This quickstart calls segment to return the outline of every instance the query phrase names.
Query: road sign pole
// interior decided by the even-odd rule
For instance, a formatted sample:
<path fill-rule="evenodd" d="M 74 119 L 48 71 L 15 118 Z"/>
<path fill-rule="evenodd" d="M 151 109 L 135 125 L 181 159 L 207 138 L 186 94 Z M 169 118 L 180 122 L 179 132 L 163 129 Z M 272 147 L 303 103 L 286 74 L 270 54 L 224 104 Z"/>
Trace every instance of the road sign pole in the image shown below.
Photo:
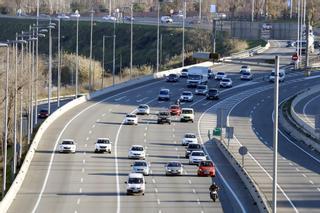
<path fill-rule="evenodd" d="M 244 154 L 242 157 L 242 166 L 244 169 Z"/>
<path fill-rule="evenodd" d="M 278 143 L 278 113 L 279 85 L 279 56 L 276 56 L 275 59 L 276 64 L 275 65 L 275 72 L 274 101 L 274 123 L 273 128 L 274 126 L 273 133 L 273 197 L 273 203 L 272 207 L 273 213 L 277 213 L 277 163 Z"/>

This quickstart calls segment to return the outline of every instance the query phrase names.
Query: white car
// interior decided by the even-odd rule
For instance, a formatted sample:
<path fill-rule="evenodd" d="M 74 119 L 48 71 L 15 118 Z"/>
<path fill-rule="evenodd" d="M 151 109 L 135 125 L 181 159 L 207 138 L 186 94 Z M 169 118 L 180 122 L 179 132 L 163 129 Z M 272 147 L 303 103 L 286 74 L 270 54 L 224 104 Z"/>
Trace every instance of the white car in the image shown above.
<path fill-rule="evenodd" d="M 194 120 L 194 110 L 191 108 L 182 108 L 181 111 L 180 117 L 180 121 L 191 121 L 193 124 Z"/>
<path fill-rule="evenodd" d="M 177 161 L 170 161 L 172 162 L 168 162 L 165 166 L 165 174 L 168 175 L 182 175 L 183 173 L 183 166 L 181 162 Z"/>
<path fill-rule="evenodd" d="M 75 153 L 76 151 L 76 142 L 75 144 L 74 140 L 70 139 L 64 139 L 59 146 L 59 152 L 68 152 Z"/>
<path fill-rule="evenodd" d="M 262 26 L 262 29 L 265 30 L 271 30 L 272 29 L 272 25 L 268 23 L 264 23 Z"/>
<path fill-rule="evenodd" d="M 70 17 L 64 14 L 60 14 L 56 17 L 59 19 L 70 19 Z"/>
<path fill-rule="evenodd" d="M 131 145 L 133 146 L 129 149 L 128 156 L 129 159 L 145 159 L 145 155 L 146 156 L 144 147 L 140 145 Z"/>
<path fill-rule="evenodd" d="M 78 10 L 76 10 L 72 15 L 71 13 L 70 17 L 75 18 L 80 18 L 81 15 L 80 14 Z"/>
<path fill-rule="evenodd" d="M 138 123 L 138 116 L 134 114 L 127 114 L 125 118 L 124 124 L 128 124 L 137 125 Z"/>
<path fill-rule="evenodd" d="M 207 160 L 207 155 L 202 151 L 192 151 L 190 155 L 189 156 L 189 164 L 198 164 L 202 161 Z"/>
<path fill-rule="evenodd" d="M 132 172 L 136 173 L 140 173 L 146 176 L 148 176 L 150 173 L 150 164 L 145 160 L 138 160 L 134 162 L 132 166 Z"/>
<path fill-rule="evenodd" d="M 240 74 L 244 73 L 245 72 L 249 72 L 250 74 L 251 70 L 250 66 L 246 65 L 242 65 L 240 68 Z"/>
<path fill-rule="evenodd" d="M 196 135 L 192 133 L 186 133 L 183 139 L 182 140 L 182 144 L 183 146 L 187 146 L 188 144 L 195 143 L 197 144 L 198 142 Z"/>
<path fill-rule="evenodd" d="M 208 86 L 206 85 L 199 85 L 196 87 L 195 94 L 200 95 L 206 95 L 208 92 Z"/>
<path fill-rule="evenodd" d="M 145 191 L 145 180 L 143 174 L 139 173 L 130 173 L 128 176 L 128 181 L 125 182 L 127 185 L 126 189 L 127 193 L 127 195 L 140 194 L 144 195 Z"/>
<path fill-rule="evenodd" d="M 241 80 L 252 80 L 253 78 L 253 74 L 249 72 L 243 72 L 240 77 Z"/>
<path fill-rule="evenodd" d="M 164 100 L 169 101 L 170 99 L 170 90 L 168 89 L 161 89 L 159 93 L 158 98 L 159 101 Z"/>
<path fill-rule="evenodd" d="M 161 19 L 161 23 L 173 23 L 173 19 L 171 17 L 167 16 L 162 16 Z"/>
<path fill-rule="evenodd" d="M 220 80 L 227 77 L 227 74 L 224 72 L 217 72 L 215 76 L 215 80 Z"/>
<path fill-rule="evenodd" d="M 146 104 L 140 104 L 137 109 L 136 114 L 145 114 L 149 115 L 150 113 L 150 107 Z"/>
<path fill-rule="evenodd" d="M 192 102 L 193 100 L 193 95 L 191 91 L 185 91 L 181 94 L 180 99 L 182 101 Z"/>
<path fill-rule="evenodd" d="M 98 152 L 106 152 L 111 153 L 111 144 L 112 144 L 109 138 L 98 138 L 96 143 L 95 144 L 95 150 L 96 154 Z"/>
<path fill-rule="evenodd" d="M 113 16 L 109 15 L 105 16 L 103 16 L 102 19 L 108 21 L 117 21 L 117 18 Z"/>
<path fill-rule="evenodd" d="M 220 87 L 226 88 L 231 87 L 232 87 L 232 82 L 231 78 L 223 78 L 220 82 Z"/>

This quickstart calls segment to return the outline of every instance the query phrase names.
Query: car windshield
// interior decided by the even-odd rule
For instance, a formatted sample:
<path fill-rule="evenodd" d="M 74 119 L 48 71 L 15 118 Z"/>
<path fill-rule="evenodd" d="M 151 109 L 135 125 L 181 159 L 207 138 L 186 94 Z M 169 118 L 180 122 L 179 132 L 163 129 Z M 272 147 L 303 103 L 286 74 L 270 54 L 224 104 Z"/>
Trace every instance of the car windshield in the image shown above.
<path fill-rule="evenodd" d="M 177 162 L 172 162 L 168 163 L 167 167 L 181 167 L 181 163 Z"/>
<path fill-rule="evenodd" d="M 202 152 L 192 152 L 192 156 L 204 156 L 206 155 Z"/>
<path fill-rule="evenodd" d="M 160 95 L 168 95 L 168 91 L 166 90 L 161 90 L 160 93 Z"/>
<path fill-rule="evenodd" d="M 195 138 L 197 137 L 193 134 L 187 134 L 186 133 L 185 138 Z"/>
<path fill-rule="evenodd" d="M 250 73 L 246 72 L 244 72 L 243 75 L 250 75 Z"/>
<path fill-rule="evenodd" d="M 229 82 L 231 80 L 229 79 L 222 79 L 222 82 Z"/>
<path fill-rule="evenodd" d="M 182 114 L 193 114 L 193 111 L 191 110 L 182 110 Z"/>
<path fill-rule="evenodd" d="M 41 113 L 48 113 L 48 110 L 44 109 L 40 110 Z"/>
<path fill-rule="evenodd" d="M 192 93 L 190 92 L 183 92 L 182 95 L 189 96 L 191 96 Z"/>
<path fill-rule="evenodd" d="M 186 69 L 184 69 L 180 72 L 183 72 L 187 73 L 189 71 Z"/>
<path fill-rule="evenodd" d="M 98 139 L 97 143 L 101 144 L 105 144 L 110 143 L 109 140 L 102 139 Z"/>
<path fill-rule="evenodd" d="M 169 77 L 173 77 L 174 78 L 178 76 L 175 74 L 170 74 Z"/>
<path fill-rule="evenodd" d="M 197 86 L 197 89 L 206 89 L 206 86 L 204 85 L 201 85 Z"/>
<path fill-rule="evenodd" d="M 129 114 L 127 115 L 126 116 L 126 117 L 133 118 L 137 117 L 135 116 L 137 115 Z"/>
<path fill-rule="evenodd" d="M 67 145 L 73 145 L 75 143 L 72 141 L 63 141 L 62 144 Z"/>
<path fill-rule="evenodd" d="M 139 184 L 143 183 L 143 179 L 141 178 L 129 178 L 128 183 L 131 184 Z"/>
<path fill-rule="evenodd" d="M 218 91 L 214 89 L 215 90 L 209 90 L 209 94 L 217 94 Z"/>
<path fill-rule="evenodd" d="M 173 109 L 179 109 L 179 106 L 175 105 L 174 105 L 169 108 Z"/>
<path fill-rule="evenodd" d="M 189 144 L 188 147 L 188 149 L 200 149 L 201 147 L 201 145 L 199 144 Z"/>
<path fill-rule="evenodd" d="M 135 146 L 130 149 L 133 151 L 143 151 L 143 147 L 139 147 Z"/>
<path fill-rule="evenodd" d="M 159 112 L 159 115 L 162 116 L 168 116 L 170 114 L 167 112 Z"/>
<path fill-rule="evenodd" d="M 188 78 L 193 80 L 197 80 L 201 79 L 201 75 L 194 75 L 190 74 L 189 76 L 188 74 Z"/>
<path fill-rule="evenodd" d="M 209 167 L 213 166 L 213 163 L 210 161 L 202 161 L 200 164 L 200 166 L 204 166 Z"/>
<path fill-rule="evenodd" d="M 138 161 L 139 162 L 135 162 L 133 166 L 147 166 L 147 163 L 146 162 Z"/>
<path fill-rule="evenodd" d="M 145 105 L 141 105 L 137 108 L 143 109 L 147 109 L 149 107 Z"/>
<path fill-rule="evenodd" d="M 217 75 L 224 75 L 226 74 L 222 72 L 218 72 Z"/>
<path fill-rule="evenodd" d="M 245 65 L 240 68 L 245 69 L 249 68 L 247 67 L 249 66 L 245 66 Z"/>

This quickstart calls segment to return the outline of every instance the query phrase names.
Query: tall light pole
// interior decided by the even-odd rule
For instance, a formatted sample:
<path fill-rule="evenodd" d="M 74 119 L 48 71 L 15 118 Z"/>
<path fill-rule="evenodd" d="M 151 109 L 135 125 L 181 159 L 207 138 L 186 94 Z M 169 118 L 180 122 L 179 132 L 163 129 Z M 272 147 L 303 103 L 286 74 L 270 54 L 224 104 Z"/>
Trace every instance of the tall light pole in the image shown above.
<path fill-rule="evenodd" d="M 19 157 L 20 161 L 22 159 L 23 145 L 23 88 L 21 85 L 20 98 L 20 118 L 19 135 L 19 140 L 20 148 Z M 25 44 L 21 43 L 21 68 L 20 72 L 21 76 L 24 71 L 24 45 Z"/>
<path fill-rule="evenodd" d="M 278 108 L 279 102 L 278 104 L 279 98 L 279 56 L 276 56 L 275 59 L 276 64 L 275 65 L 275 75 L 274 94 L 274 115 L 273 134 L 273 192 L 272 196 L 273 200 L 273 204 L 272 207 L 273 213 L 277 213 L 277 168 L 278 164 L 277 160 L 278 150 Z"/>
<path fill-rule="evenodd" d="M 300 66 L 300 59 L 301 61 L 300 54 L 300 43 L 299 45 L 300 41 L 300 0 L 298 0 L 297 5 L 297 12 L 298 16 L 297 21 L 297 36 L 296 49 L 296 53 L 298 57 L 298 60 L 296 66 L 297 70 Z"/>
<path fill-rule="evenodd" d="M 115 35 L 116 22 L 114 21 L 113 37 L 113 87 L 115 84 L 115 48 L 116 42 L 115 44 L 116 40 L 116 33 Z"/>
<path fill-rule="evenodd" d="M 160 35 L 159 36 L 160 32 L 160 4 L 159 0 L 156 2 L 158 2 L 157 7 L 158 5 L 157 16 L 157 60 L 156 71 L 158 74 L 159 70 L 159 41 L 160 37 L 159 39 Z"/>
<path fill-rule="evenodd" d="M 93 9 L 89 12 L 91 13 L 90 30 L 90 55 L 89 70 L 89 92 L 93 91 L 92 90 L 92 51 L 93 35 L 93 16 L 94 12 Z"/>
<path fill-rule="evenodd" d="M 38 95 L 38 85 L 39 67 L 39 42 L 37 38 L 36 43 L 36 70 L 35 93 L 35 117 L 34 115 L 35 125 L 37 125 L 38 121 L 38 115 L 37 117 L 38 111 L 38 99 L 37 101 Z M 39 0 L 37 0 L 37 18 L 36 25 L 39 26 L 40 5 Z M 36 33 L 38 36 L 39 31 L 38 26 L 36 29 Z"/>
<path fill-rule="evenodd" d="M 5 135 L 4 133 L 3 150 L 3 167 L 2 186 L 2 196 L 3 198 L 6 192 L 6 187 L 7 171 L 6 172 L 7 165 L 7 152 L 8 132 L 8 91 L 9 71 L 9 48 L 8 44 L 2 43 L 0 43 L 0 47 L 6 47 L 7 50 L 6 55 L 6 62 L 5 87 L 5 105 L 4 120 L 5 126 L 4 124 L 4 129 Z"/>
<path fill-rule="evenodd" d="M 184 0 L 183 17 L 183 25 L 182 40 L 182 67 L 184 67 L 185 51 L 185 28 L 186 12 L 186 0 Z"/>
<path fill-rule="evenodd" d="M 61 19 L 57 19 L 58 23 L 58 81 L 57 88 L 58 86 L 57 91 L 57 106 L 59 109 L 60 105 L 60 97 L 61 81 Z"/>
<path fill-rule="evenodd" d="M 199 0 L 199 24 L 201 24 L 202 18 L 202 0 Z"/>
<path fill-rule="evenodd" d="M 49 28 L 49 61 L 48 82 L 48 114 L 51 114 L 51 96 L 52 90 L 51 92 L 52 82 L 52 29 L 56 28 L 52 24 L 54 23 L 51 23 L 51 18 L 50 21 L 48 28 Z"/>
<path fill-rule="evenodd" d="M 255 21 L 254 20 L 254 10 L 255 4 L 255 0 L 250 0 L 252 1 L 251 4 L 251 22 Z"/>
<path fill-rule="evenodd" d="M 132 74 L 133 62 L 133 2 L 132 0 L 130 10 L 131 14 L 130 23 L 131 21 L 130 26 L 131 24 L 130 28 L 131 30 L 130 39 L 130 78 L 132 78 Z"/>
<path fill-rule="evenodd" d="M 103 69 L 101 80 L 101 90 L 104 86 L 104 81 L 105 65 L 105 38 L 108 37 L 104 35 L 103 37 L 103 41 L 102 54 L 102 71 Z"/>
<path fill-rule="evenodd" d="M 79 87 L 78 83 L 79 85 L 78 79 L 79 63 L 79 16 L 77 16 L 76 27 L 76 73 L 75 80 L 76 84 L 75 84 L 76 86 L 75 91 L 76 89 L 75 93 L 77 99 L 79 92 Z"/>

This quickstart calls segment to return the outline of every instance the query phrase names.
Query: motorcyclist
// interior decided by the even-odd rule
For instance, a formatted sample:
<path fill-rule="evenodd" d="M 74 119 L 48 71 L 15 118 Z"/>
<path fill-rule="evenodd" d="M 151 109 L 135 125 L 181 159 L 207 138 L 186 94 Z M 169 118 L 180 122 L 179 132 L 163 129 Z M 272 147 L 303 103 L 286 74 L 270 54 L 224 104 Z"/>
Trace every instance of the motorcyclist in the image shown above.
<path fill-rule="evenodd" d="M 209 188 L 210 192 L 217 191 L 219 190 L 219 187 L 218 186 L 214 181 L 211 186 Z"/>
<path fill-rule="evenodd" d="M 180 106 L 180 99 L 177 99 L 176 102 L 176 104 Z"/>

